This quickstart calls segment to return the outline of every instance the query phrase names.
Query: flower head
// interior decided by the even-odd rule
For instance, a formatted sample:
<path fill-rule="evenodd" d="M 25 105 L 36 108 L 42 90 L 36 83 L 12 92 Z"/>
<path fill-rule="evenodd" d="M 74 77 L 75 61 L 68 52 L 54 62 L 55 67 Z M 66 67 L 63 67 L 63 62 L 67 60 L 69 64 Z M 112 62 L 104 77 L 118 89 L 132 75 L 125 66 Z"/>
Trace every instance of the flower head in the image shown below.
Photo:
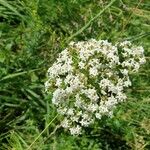
<path fill-rule="evenodd" d="M 48 79 L 45 84 L 46 91 L 51 92 L 52 90 L 53 94 L 52 103 L 57 107 L 58 113 L 64 116 L 64 119 L 62 123 L 62 126 L 70 131 L 71 134 L 80 134 L 83 127 L 87 127 L 94 123 L 97 119 L 101 119 L 105 115 L 109 117 L 113 115 L 113 110 L 117 104 L 125 100 L 127 95 L 124 93 L 124 89 L 132 85 L 129 76 L 129 72 L 137 72 L 141 64 L 145 63 L 144 50 L 142 46 L 138 47 L 133 45 L 128 41 L 121 42 L 116 44 L 115 46 L 107 41 L 103 40 L 98 40 L 92 39 L 88 41 L 75 42 L 71 42 L 68 47 L 60 53 L 56 61 L 48 70 Z"/>

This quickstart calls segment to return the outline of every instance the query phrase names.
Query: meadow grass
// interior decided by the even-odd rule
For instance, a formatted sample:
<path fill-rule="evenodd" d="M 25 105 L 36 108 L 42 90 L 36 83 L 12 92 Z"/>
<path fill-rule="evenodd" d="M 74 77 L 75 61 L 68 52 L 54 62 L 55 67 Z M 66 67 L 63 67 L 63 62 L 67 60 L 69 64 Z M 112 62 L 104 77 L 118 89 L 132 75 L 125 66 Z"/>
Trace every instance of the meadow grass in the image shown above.
<path fill-rule="evenodd" d="M 5 150 L 23 150 L 27 149 L 36 150 L 98 150 L 100 149 L 105 150 L 146 150 L 150 149 L 150 47 L 150 4 L 149 0 L 92 0 L 64 0 L 60 1 L 50 0 L 0 0 L 0 90 L 0 149 Z M 106 39 L 111 42 L 129 40 L 138 45 L 144 46 L 147 63 L 141 67 L 139 73 L 131 75 L 132 83 L 132 87 L 126 91 L 128 96 L 127 102 L 119 105 L 115 111 L 115 117 L 111 119 L 104 119 L 91 128 L 86 129 L 86 134 L 78 136 L 72 136 L 66 131 L 58 126 L 62 116 L 57 116 L 56 109 L 51 103 L 51 95 L 47 95 L 44 90 L 44 83 L 46 80 L 46 72 L 55 60 L 57 54 L 63 50 L 71 40 L 77 41 L 91 39 L 89 38 L 102 39 Z"/>

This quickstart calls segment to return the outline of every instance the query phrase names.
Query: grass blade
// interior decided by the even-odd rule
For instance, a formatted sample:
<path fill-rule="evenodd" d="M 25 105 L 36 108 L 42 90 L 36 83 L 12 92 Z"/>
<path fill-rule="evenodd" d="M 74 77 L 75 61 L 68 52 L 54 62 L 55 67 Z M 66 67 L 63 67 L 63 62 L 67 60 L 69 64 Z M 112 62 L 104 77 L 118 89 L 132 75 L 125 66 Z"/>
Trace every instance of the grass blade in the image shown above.
<path fill-rule="evenodd" d="M 89 27 L 91 23 L 97 19 L 99 16 L 100 18 L 100 15 L 104 13 L 116 0 L 113 0 L 103 9 L 94 17 L 84 26 L 79 30 L 71 36 L 68 38 L 67 43 L 71 40 L 76 36 L 83 32 L 85 29 Z"/>
<path fill-rule="evenodd" d="M 12 5 L 11 5 L 5 0 L 0 0 L 0 4 L 9 9 L 10 10 L 16 14 L 14 15 L 16 15 L 23 19 L 24 20 L 23 14 L 22 16 Z"/>
<path fill-rule="evenodd" d="M 34 69 L 29 71 L 25 71 L 16 73 L 10 74 L 2 78 L 0 81 L 4 81 L 5 80 L 14 78 L 22 75 L 36 71 L 40 70 L 41 68 L 37 69 Z"/>

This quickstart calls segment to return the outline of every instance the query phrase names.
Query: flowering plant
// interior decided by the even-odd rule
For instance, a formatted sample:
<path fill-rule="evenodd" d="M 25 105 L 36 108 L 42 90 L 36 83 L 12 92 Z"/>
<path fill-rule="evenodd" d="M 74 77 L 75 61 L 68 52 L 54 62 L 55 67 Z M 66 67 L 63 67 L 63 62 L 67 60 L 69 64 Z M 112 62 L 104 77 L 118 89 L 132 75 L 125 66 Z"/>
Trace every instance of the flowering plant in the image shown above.
<path fill-rule="evenodd" d="M 71 42 L 68 47 L 60 53 L 56 61 L 48 70 L 48 79 L 45 84 L 46 91 L 53 93 L 52 102 L 57 108 L 58 113 L 64 116 L 64 119 L 61 124 L 61 126 L 70 130 L 71 134 L 80 134 L 82 127 L 87 127 L 92 124 L 98 119 L 105 115 L 108 116 L 112 116 L 114 109 L 118 103 L 123 102 L 126 98 L 126 94 L 124 93 L 124 89 L 132 85 L 129 76 L 129 72 L 137 72 L 141 64 L 145 63 L 144 51 L 143 47 L 139 46 L 139 47 L 133 45 L 128 41 L 121 42 L 113 45 L 107 41 L 92 39 L 88 41 L 76 42 Z"/>

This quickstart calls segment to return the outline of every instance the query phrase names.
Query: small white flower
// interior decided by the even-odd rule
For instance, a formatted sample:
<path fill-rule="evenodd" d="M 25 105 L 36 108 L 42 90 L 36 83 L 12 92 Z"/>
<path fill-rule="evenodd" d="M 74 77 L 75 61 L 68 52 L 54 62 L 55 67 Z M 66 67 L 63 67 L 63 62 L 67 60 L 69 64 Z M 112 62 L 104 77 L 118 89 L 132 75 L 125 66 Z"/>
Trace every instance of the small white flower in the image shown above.
<path fill-rule="evenodd" d="M 87 114 L 83 114 L 82 117 L 84 120 L 88 120 L 89 119 L 89 115 Z"/>
<path fill-rule="evenodd" d="M 94 112 L 98 109 L 98 105 L 96 104 L 89 104 L 87 109 L 92 112 Z"/>
<path fill-rule="evenodd" d="M 64 98 L 66 94 L 65 91 L 62 89 L 56 89 L 53 94 L 52 103 L 56 105 L 59 105 L 57 104 L 61 103 L 62 100 L 63 102 L 63 96 Z"/>
<path fill-rule="evenodd" d="M 115 105 L 118 103 L 116 98 L 112 95 L 109 97 L 108 96 L 108 101 L 105 102 L 105 105 L 109 108 L 113 107 Z"/>
<path fill-rule="evenodd" d="M 101 94 L 104 95 L 108 94 L 103 90 L 101 90 Z"/>
<path fill-rule="evenodd" d="M 131 86 L 131 82 L 128 77 L 128 80 L 124 81 L 124 86 L 127 87 Z"/>
<path fill-rule="evenodd" d="M 85 127 L 88 127 L 90 123 L 89 121 L 82 119 L 80 122 L 81 125 Z"/>
<path fill-rule="evenodd" d="M 95 115 L 97 119 L 101 119 L 101 117 L 102 117 L 100 113 L 95 113 Z"/>
<path fill-rule="evenodd" d="M 63 115 L 66 114 L 67 108 L 59 108 L 58 107 L 57 112 Z"/>
<path fill-rule="evenodd" d="M 74 122 L 79 122 L 79 117 L 77 116 L 72 116 L 70 119 Z"/>
<path fill-rule="evenodd" d="M 95 89 L 91 88 L 88 89 L 82 90 L 81 89 L 81 93 L 85 94 L 89 99 L 93 101 L 97 101 L 99 98 L 98 94 L 97 96 L 97 91 Z"/>
<path fill-rule="evenodd" d="M 71 87 L 67 87 L 65 90 L 67 94 L 72 94 L 73 92 L 73 88 Z"/>
<path fill-rule="evenodd" d="M 101 105 L 99 108 L 99 113 L 104 114 L 108 113 L 109 112 L 108 108 L 104 105 Z"/>
<path fill-rule="evenodd" d="M 65 118 L 62 122 L 61 124 L 63 128 L 69 128 L 70 127 L 68 119 Z"/>
<path fill-rule="evenodd" d="M 123 47 L 127 46 L 131 46 L 131 42 L 129 41 L 124 41 L 119 44 L 119 45 Z"/>
<path fill-rule="evenodd" d="M 105 74 L 109 75 L 107 76 L 110 77 L 114 74 L 111 72 L 109 72 Z"/>
<path fill-rule="evenodd" d="M 116 98 L 120 101 L 122 102 L 123 101 L 127 98 L 125 94 L 120 92 L 119 94 L 118 92 Z"/>
<path fill-rule="evenodd" d="M 95 77 L 96 76 L 98 75 L 98 71 L 96 67 L 93 67 L 89 69 L 89 73 L 90 75 Z"/>
<path fill-rule="evenodd" d="M 73 135 L 77 135 L 81 134 L 81 128 L 78 124 L 76 127 L 73 127 L 69 129 L 71 134 Z"/>
<path fill-rule="evenodd" d="M 121 73 L 126 76 L 128 75 L 128 70 L 127 69 L 123 69 L 122 71 L 121 69 Z"/>
<path fill-rule="evenodd" d="M 110 84 L 111 86 L 111 81 L 106 78 L 107 79 L 103 78 L 100 82 L 99 85 L 101 88 L 105 88 L 109 86 Z"/>
<path fill-rule="evenodd" d="M 75 101 L 75 106 L 79 108 L 82 106 L 82 103 L 80 99 L 79 99 Z"/>
<path fill-rule="evenodd" d="M 146 63 L 146 60 L 144 56 L 143 58 L 141 58 L 139 59 L 139 63 L 142 64 Z"/>
<path fill-rule="evenodd" d="M 139 63 L 136 63 L 135 62 L 134 67 L 133 71 L 137 72 L 139 70 L 140 66 L 140 64 Z"/>
<path fill-rule="evenodd" d="M 81 61 L 80 63 L 79 61 L 79 67 L 80 69 L 84 69 L 85 67 L 85 63 Z"/>
<path fill-rule="evenodd" d="M 49 86 L 50 88 L 51 84 L 49 80 L 45 82 L 45 90 L 47 93 Z"/>
<path fill-rule="evenodd" d="M 56 78 L 56 86 L 60 87 L 62 83 L 62 79 L 58 78 Z"/>
<path fill-rule="evenodd" d="M 69 110 L 68 108 L 67 114 L 72 116 L 73 114 L 74 116 L 74 111 L 71 107 Z"/>

